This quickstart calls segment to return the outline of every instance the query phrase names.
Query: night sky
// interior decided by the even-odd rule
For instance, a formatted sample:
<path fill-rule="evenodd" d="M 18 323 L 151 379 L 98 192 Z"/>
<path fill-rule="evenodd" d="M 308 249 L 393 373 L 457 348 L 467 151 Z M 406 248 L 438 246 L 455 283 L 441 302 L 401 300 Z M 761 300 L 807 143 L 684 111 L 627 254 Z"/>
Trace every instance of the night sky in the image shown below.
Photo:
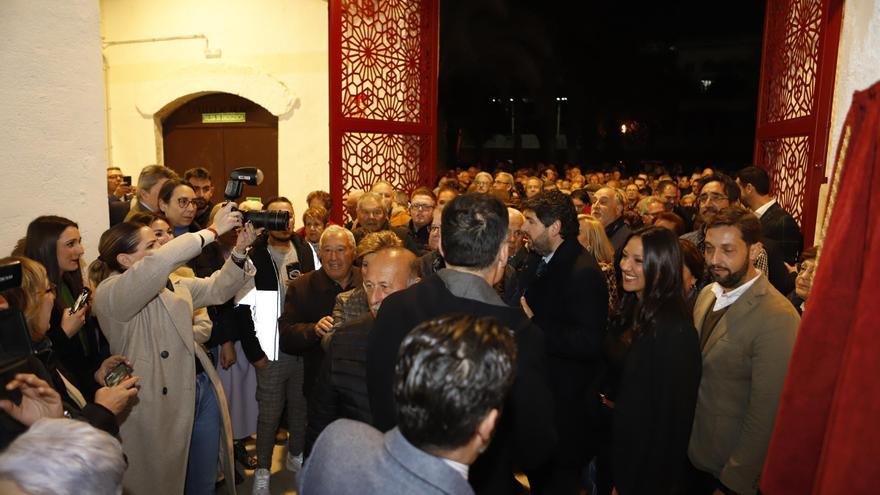
<path fill-rule="evenodd" d="M 477 162 L 490 169 L 499 160 L 513 160 L 515 164 L 531 165 L 538 161 L 595 165 L 657 161 L 691 167 L 737 168 L 752 159 L 765 2 L 737 2 L 726 4 L 699 1 L 661 2 L 576 2 L 509 0 L 446 0 L 441 3 L 438 169 Z M 507 149 L 480 146 L 496 134 L 508 136 Z M 557 129 L 566 137 L 565 143 L 556 140 Z"/>

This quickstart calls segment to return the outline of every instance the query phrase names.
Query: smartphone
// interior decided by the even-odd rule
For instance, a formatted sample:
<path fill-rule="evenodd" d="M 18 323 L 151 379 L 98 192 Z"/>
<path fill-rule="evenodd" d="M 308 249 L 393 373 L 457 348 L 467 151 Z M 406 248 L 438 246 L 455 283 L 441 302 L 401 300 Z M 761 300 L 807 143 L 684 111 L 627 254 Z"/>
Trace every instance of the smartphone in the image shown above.
<path fill-rule="evenodd" d="M 134 370 L 128 364 L 123 361 L 110 370 L 105 376 L 105 380 L 106 386 L 111 387 L 131 377 Z"/>
<path fill-rule="evenodd" d="M 131 186 L 132 182 L 132 176 L 123 176 L 123 184 L 129 186 Z"/>
<path fill-rule="evenodd" d="M 91 290 L 87 287 L 85 287 L 79 296 L 78 296 L 73 305 L 69 310 L 69 314 L 72 315 L 77 312 L 81 310 L 88 302 L 89 298 L 91 294 Z"/>

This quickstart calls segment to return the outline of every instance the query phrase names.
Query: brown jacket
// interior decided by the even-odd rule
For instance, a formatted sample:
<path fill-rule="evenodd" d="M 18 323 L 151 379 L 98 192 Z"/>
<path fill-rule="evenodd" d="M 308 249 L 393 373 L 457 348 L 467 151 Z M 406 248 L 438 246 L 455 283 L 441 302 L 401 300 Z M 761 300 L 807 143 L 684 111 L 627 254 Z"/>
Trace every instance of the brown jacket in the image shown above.
<path fill-rule="evenodd" d="M 691 462 L 699 469 L 712 474 L 727 487 L 740 494 L 752 494 L 756 492 L 800 319 L 792 304 L 771 285 L 766 276 L 760 275 L 759 279 L 729 307 L 718 323 L 702 351 L 702 376 L 688 452 Z M 708 311 L 712 311 L 716 298 L 710 285 L 703 289 L 695 304 L 694 323 L 699 334 Z"/>
<path fill-rule="evenodd" d="M 95 292 L 94 310 L 113 353 L 128 356 L 140 381 L 141 390 L 128 416 L 121 420 L 120 434 L 129 465 L 124 478 L 125 492 L 134 494 L 183 493 L 189 446 L 194 417 L 195 385 L 195 359 L 200 359 L 215 384 L 216 375 L 201 347 L 194 343 L 193 309 L 224 303 L 253 275 L 253 267 L 243 270 L 229 260 L 222 268 L 208 279 L 180 278 L 174 281 L 174 292 L 166 288 L 171 272 L 201 252 L 202 241 L 199 233 L 189 233 L 176 238 L 122 273 L 112 275 L 100 283 Z M 231 479 L 231 458 L 223 447 L 231 447 L 231 439 L 227 438 L 220 444 L 227 479 Z M 225 397 L 218 393 L 218 402 L 225 416 Z M 230 492 L 234 494 L 234 483 L 225 483 Z"/>

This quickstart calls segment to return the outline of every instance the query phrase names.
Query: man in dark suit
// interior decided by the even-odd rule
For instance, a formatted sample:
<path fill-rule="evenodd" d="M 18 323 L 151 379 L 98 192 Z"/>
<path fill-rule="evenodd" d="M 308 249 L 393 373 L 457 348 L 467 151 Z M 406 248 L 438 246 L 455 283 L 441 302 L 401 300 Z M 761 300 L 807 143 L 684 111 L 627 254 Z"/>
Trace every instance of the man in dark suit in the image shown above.
<path fill-rule="evenodd" d="M 567 196 L 558 191 L 547 191 L 527 200 L 523 205 L 525 220 L 523 229 L 530 240 L 531 253 L 521 273 L 519 287 L 526 291 L 520 301 L 526 313 L 544 332 L 551 389 L 557 406 L 555 422 L 560 441 L 551 465 L 531 478 L 533 493 L 563 494 L 578 493 L 580 474 L 591 453 L 588 432 L 598 403 L 597 392 L 590 390 L 597 376 L 608 311 L 608 291 L 604 276 L 595 259 L 577 240 L 579 226 L 574 206 Z"/>
<path fill-rule="evenodd" d="M 623 192 L 618 189 L 607 187 L 601 187 L 595 194 L 595 199 L 592 205 L 591 214 L 601 222 L 610 241 L 615 251 L 619 252 L 631 232 L 630 228 L 625 224 L 623 215 L 626 202 Z"/>
<path fill-rule="evenodd" d="M 109 221 L 111 227 L 122 222 L 125 218 L 129 211 L 129 203 L 125 200 L 130 191 L 130 184 L 125 184 L 121 168 L 115 167 L 107 167 L 107 173 L 108 195 Z"/>
<path fill-rule="evenodd" d="M 751 209 L 760 220 L 763 237 L 775 241 L 781 250 L 785 262 L 792 266 L 797 263 L 799 254 L 803 249 L 803 237 L 799 226 L 796 221 L 770 194 L 770 179 L 766 171 L 758 167 L 750 166 L 739 171 L 736 181 L 740 188 L 742 202 Z"/>
<path fill-rule="evenodd" d="M 503 276 L 508 256 L 508 214 L 503 202 L 487 194 L 473 193 L 457 197 L 446 204 L 441 217 L 440 248 L 447 266 L 412 287 L 389 296 L 378 311 L 375 329 L 369 336 L 367 359 L 367 380 L 374 425 L 385 432 L 399 423 L 393 388 L 394 369 L 401 341 L 419 323 L 452 313 L 494 317 L 514 332 L 517 349 L 516 380 L 505 402 L 504 412 L 492 443 L 471 469 L 469 480 L 477 493 L 519 493 L 513 474 L 516 467 L 527 472 L 540 468 L 550 457 L 556 442 L 552 399 L 547 383 L 543 337 L 540 330 L 528 320 L 520 309 L 506 306 L 492 287 Z"/>
<path fill-rule="evenodd" d="M 369 425 L 344 419 L 333 423 L 322 433 L 299 479 L 299 492 L 309 494 L 356 495 L 387 494 L 474 494 L 468 483 L 469 467 L 491 442 L 505 396 L 513 382 L 516 353 L 513 333 L 495 319 L 462 315 L 433 319 L 417 326 L 403 341 L 394 379 L 394 396 L 398 404 L 399 426 L 384 434 Z"/>
<path fill-rule="evenodd" d="M 386 296 L 411 286 L 419 280 L 415 270 L 417 262 L 414 254 L 403 247 L 387 247 L 373 253 L 368 264 L 363 268 L 363 285 L 370 309 L 368 313 L 342 324 L 333 334 L 315 386 L 315 391 L 309 402 L 308 421 L 306 431 L 305 455 L 308 456 L 317 437 L 327 425 L 339 418 L 346 418 L 368 423 L 372 422 L 367 389 L 365 368 L 368 337 L 373 328 L 375 314 Z"/>

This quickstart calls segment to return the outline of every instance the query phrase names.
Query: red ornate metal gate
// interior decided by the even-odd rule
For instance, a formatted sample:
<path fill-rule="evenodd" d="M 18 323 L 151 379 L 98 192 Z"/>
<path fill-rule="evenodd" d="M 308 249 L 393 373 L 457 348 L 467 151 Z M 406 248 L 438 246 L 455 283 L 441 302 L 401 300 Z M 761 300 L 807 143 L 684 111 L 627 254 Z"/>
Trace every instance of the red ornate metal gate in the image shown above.
<path fill-rule="evenodd" d="M 377 180 L 385 178 L 397 188 L 410 191 L 419 185 L 427 185 L 433 180 L 436 156 L 436 126 L 439 0 L 329 0 L 330 147 L 330 184 L 334 204 L 341 205 L 342 196 L 352 189 L 368 189 Z M 342 220 L 342 208 L 334 208 L 334 220 Z"/>
<path fill-rule="evenodd" d="M 825 182 L 825 168 L 843 0 L 767 0 L 759 102 L 754 161 L 770 173 L 773 191 L 781 205 L 801 223 L 806 246 L 811 245 L 814 233 L 820 185 Z"/>

